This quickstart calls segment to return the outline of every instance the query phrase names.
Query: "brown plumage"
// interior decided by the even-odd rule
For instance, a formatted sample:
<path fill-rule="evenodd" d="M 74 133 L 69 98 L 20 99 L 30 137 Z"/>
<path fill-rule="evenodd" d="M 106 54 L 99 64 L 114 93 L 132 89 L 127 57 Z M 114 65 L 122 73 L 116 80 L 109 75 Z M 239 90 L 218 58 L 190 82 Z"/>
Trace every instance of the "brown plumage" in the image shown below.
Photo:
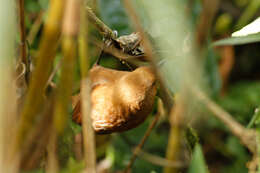
<path fill-rule="evenodd" d="M 92 123 L 94 130 L 98 133 L 106 133 L 119 132 L 131 129 L 137 126 L 145 120 L 147 116 L 152 110 L 154 99 L 156 92 L 155 77 L 153 71 L 148 67 L 140 67 L 135 70 L 131 72 L 121 71 L 106 68 L 96 65 L 90 70 L 90 78 L 92 83 L 91 96 L 91 100 L 92 108 L 91 113 Z M 73 116 L 73 120 L 81 125 L 82 120 L 80 106 L 80 102 L 78 102 L 74 109 Z"/>

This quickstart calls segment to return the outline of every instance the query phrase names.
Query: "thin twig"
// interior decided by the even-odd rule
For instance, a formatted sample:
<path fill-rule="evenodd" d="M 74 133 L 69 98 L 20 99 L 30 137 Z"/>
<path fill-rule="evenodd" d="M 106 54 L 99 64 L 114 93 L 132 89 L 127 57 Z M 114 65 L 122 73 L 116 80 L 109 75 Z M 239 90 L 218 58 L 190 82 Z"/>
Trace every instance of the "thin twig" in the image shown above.
<path fill-rule="evenodd" d="M 20 45 L 20 49 L 21 53 L 20 56 L 21 60 L 26 66 L 28 69 L 28 62 L 26 50 L 26 38 L 25 23 L 25 19 L 24 4 L 24 0 L 19 0 L 19 14 L 20 18 L 19 22 L 20 34 L 20 41 L 21 41 Z"/>
<path fill-rule="evenodd" d="M 147 140 L 156 124 L 159 119 L 160 115 L 161 114 L 157 113 L 153 120 L 146 131 L 144 135 L 144 136 L 141 141 L 138 145 L 134 150 L 133 154 L 130 161 L 129 162 L 124 172 L 126 173 L 130 173 L 131 169 L 131 168 L 133 165 L 137 157 L 140 152 L 141 149 L 144 145 L 146 141 Z"/>
<path fill-rule="evenodd" d="M 61 66 L 61 61 L 59 61 L 56 65 L 51 73 L 51 74 L 48 79 L 47 83 L 46 81 L 45 89 L 50 85 L 56 73 L 57 73 Z"/>
<path fill-rule="evenodd" d="M 42 11 L 40 11 L 36 19 L 32 25 L 32 26 L 27 37 L 27 39 L 30 45 L 31 44 L 34 42 L 36 36 L 40 29 L 40 27 L 43 21 L 44 12 Z"/>
<path fill-rule="evenodd" d="M 140 150 L 139 153 L 140 158 L 142 158 L 142 159 L 159 166 L 167 167 L 182 168 L 187 166 L 187 163 L 182 162 L 178 161 L 172 161 L 156 155 L 152 154 L 149 153 L 142 150 Z"/>
<path fill-rule="evenodd" d="M 203 92 L 198 89 L 192 88 L 192 92 L 201 102 L 205 104 L 210 111 L 229 128 L 234 135 L 238 137 L 241 141 L 252 153 L 256 153 L 257 152 L 256 149 L 257 144 L 256 143 L 256 134 L 255 130 L 246 128 L 239 123 L 227 112 L 220 107 L 206 96 Z"/>
<path fill-rule="evenodd" d="M 137 66 L 141 66 L 148 65 L 146 64 L 148 63 L 141 60 L 146 59 L 146 55 L 145 54 L 139 55 L 131 55 L 123 52 L 123 50 L 119 49 L 113 44 L 112 44 L 108 46 L 103 45 L 106 43 L 100 41 L 96 39 L 90 42 L 102 50 L 106 53 L 107 53 L 114 56 L 114 57 L 120 59 L 118 60 L 123 60 L 130 63 L 131 64 L 133 64 Z"/>
<path fill-rule="evenodd" d="M 93 23 L 104 37 L 105 38 L 110 39 L 114 39 L 116 38 L 116 34 L 105 24 L 97 17 L 90 7 L 86 6 L 87 14 L 89 21 Z"/>

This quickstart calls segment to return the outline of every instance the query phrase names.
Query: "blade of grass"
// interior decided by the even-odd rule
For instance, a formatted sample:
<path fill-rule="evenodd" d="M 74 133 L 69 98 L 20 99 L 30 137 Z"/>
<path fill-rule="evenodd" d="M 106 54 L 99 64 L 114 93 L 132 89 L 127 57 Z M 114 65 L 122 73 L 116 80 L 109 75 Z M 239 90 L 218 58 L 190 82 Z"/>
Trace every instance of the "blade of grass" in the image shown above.
<path fill-rule="evenodd" d="M 78 1 L 72 0 L 67 0 L 66 2 L 62 30 L 62 50 L 64 58 L 62 59 L 61 70 L 61 74 L 60 79 L 58 83 L 57 90 L 56 101 L 55 106 L 56 106 L 54 114 L 55 115 L 54 120 L 54 124 L 58 134 L 62 133 L 66 125 L 67 120 L 69 116 L 68 112 L 69 108 L 69 104 L 72 93 L 75 66 L 76 60 L 77 42 L 77 38 L 79 25 L 78 20 L 79 22 L 79 6 Z"/>
<path fill-rule="evenodd" d="M 25 18 L 24 1 L 25 0 L 19 0 L 19 20 L 20 36 L 20 53 L 21 51 L 20 55 L 21 63 L 22 61 L 25 65 L 27 70 L 28 69 L 30 68 L 27 66 L 29 66 L 27 57 L 26 46 L 26 39 Z"/>
<path fill-rule="evenodd" d="M 48 12 L 48 17 L 45 24 L 38 51 L 36 57 L 37 61 L 35 69 L 32 74 L 30 81 L 30 83 L 26 97 L 24 105 L 21 112 L 21 119 L 19 123 L 19 129 L 17 139 L 17 147 L 23 144 L 24 139 L 29 131 L 30 131 L 34 122 L 44 103 L 44 90 L 53 62 L 58 44 L 60 33 L 61 24 L 63 13 L 63 2 L 59 0 L 50 0 L 50 6 Z"/>
<path fill-rule="evenodd" d="M 80 32 L 78 40 L 79 47 L 79 51 L 81 78 L 81 107 L 82 117 L 83 135 L 84 151 L 84 155 L 86 166 L 86 170 L 84 170 L 88 173 L 95 173 L 96 171 L 96 157 L 95 138 L 94 131 L 92 127 L 92 123 L 90 115 L 91 104 L 90 99 L 91 99 L 90 92 L 90 81 L 88 77 L 88 72 L 90 64 L 89 60 L 88 43 L 87 41 L 88 37 L 88 19 L 84 16 L 86 16 L 86 11 L 84 7 L 84 1 L 82 1 L 80 12 L 80 24 L 81 22 L 80 28 Z M 90 14 L 92 13 L 87 13 Z"/>
<path fill-rule="evenodd" d="M 14 74 L 15 48 L 16 33 L 19 32 L 15 29 L 17 28 L 16 22 L 17 16 L 16 11 L 16 5 L 14 0 L 10 0 L 8 1 L 2 1 L 0 7 L 0 40 L 3 40 L 0 44 L 0 172 L 4 172 L 8 173 L 10 172 L 14 173 L 18 172 L 19 157 L 19 153 L 15 153 L 15 155 L 11 155 L 10 147 L 14 142 L 15 130 L 17 120 L 16 109 L 16 97 L 14 83 Z"/>
<path fill-rule="evenodd" d="M 255 125 L 256 121 L 259 121 L 260 117 L 260 112 L 258 107 L 255 111 L 255 112 L 252 118 L 247 126 L 247 128 L 251 128 Z"/>
<path fill-rule="evenodd" d="M 188 172 L 189 173 L 209 173 L 207 166 L 205 162 L 204 156 L 202 150 L 201 146 L 198 144 L 196 144 L 191 162 Z"/>
<path fill-rule="evenodd" d="M 260 33 L 256 33 L 258 34 L 247 35 L 247 36 L 236 37 L 232 37 L 224 39 L 222 39 L 213 43 L 213 46 L 231 45 L 240 45 L 252 43 L 260 42 Z"/>
<path fill-rule="evenodd" d="M 169 118 L 170 123 L 171 127 L 170 126 L 170 131 L 168 139 L 168 145 L 166 151 L 166 159 L 174 162 L 178 162 L 180 161 L 179 157 L 180 158 L 181 145 L 183 137 L 183 132 L 184 132 L 182 128 L 184 125 L 183 116 L 184 118 L 185 112 L 184 101 L 182 97 L 181 99 L 181 94 L 176 100 L 174 108 L 172 108 Z M 175 173 L 179 172 L 179 169 L 176 167 L 164 167 L 164 173 Z"/>

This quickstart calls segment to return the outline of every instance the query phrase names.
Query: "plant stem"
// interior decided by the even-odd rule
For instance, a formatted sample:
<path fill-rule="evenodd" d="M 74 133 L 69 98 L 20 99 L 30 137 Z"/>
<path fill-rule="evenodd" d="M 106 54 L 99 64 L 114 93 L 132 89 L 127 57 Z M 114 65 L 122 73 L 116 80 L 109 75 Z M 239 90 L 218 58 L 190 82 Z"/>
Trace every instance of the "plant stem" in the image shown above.
<path fill-rule="evenodd" d="M 130 161 L 129 162 L 124 172 L 126 173 L 130 173 L 131 171 L 131 169 L 137 157 L 140 152 L 146 141 L 150 135 L 152 131 L 152 130 L 155 126 L 159 119 L 160 115 L 161 114 L 157 113 L 145 133 L 144 136 L 141 141 L 138 145 L 134 150 L 133 154 Z"/>
<path fill-rule="evenodd" d="M 27 39 L 29 43 L 29 44 L 33 44 L 34 41 L 36 36 L 40 29 L 40 27 L 43 21 L 44 12 L 42 11 L 40 11 L 36 19 L 32 25 L 32 26 L 27 37 Z"/>
<path fill-rule="evenodd" d="M 90 81 L 88 77 L 88 72 L 90 64 L 89 61 L 88 46 L 87 42 L 88 36 L 88 19 L 86 19 L 86 12 L 84 7 L 82 4 L 80 11 L 80 24 L 81 22 L 80 29 L 80 33 L 78 38 L 79 50 L 80 65 L 81 77 L 81 105 L 82 119 L 83 133 L 84 151 L 84 155 L 86 166 L 86 170 L 84 170 L 88 173 L 95 173 L 96 171 L 96 157 L 95 138 L 94 131 L 92 127 L 92 122 L 90 114 L 91 107 L 90 98 L 91 100 L 90 91 Z M 91 8 L 87 8 L 89 13 L 93 17 L 94 13 L 89 9 Z M 83 5 L 83 0 L 82 3 Z"/>
<path fill-rule="evenodd" d="M 116 37 L 115 33 L 105 24 L 97 17 L 90 7 L 86 7 L 87 13 L 87 14 L 89 21 L 93 23 L 104 37 L 105 38 L 110 39 L 112 39 L 110 38 L 115 39 Z"/>
<path fill-rule="evenodd" d="M 178 168 L 182 168 L 188 165 L 186 164 L 188 163 L 177 161 L 172 161 L 159 156 L 148 153 L 142 150 L 140 150 L 139 155 L 140 158 L 149 162 L 155 165 L 156 165 L 164 167 Z"/>
<path fill-rule="evenodd" d="M 62 50 L 64 58 L 62 60 L 60 82 L 59 80 L 58 86 L 56 102 L 54 122 L 56 129 L 58 133 L 62 133 L 67 121 L 68 113 L 68 108 L 72 92 L 74 77 L 74 73 L 77 51 L 77 38 L 79 26 L 79 19 L 80 15 L 79 13 L 80 5 L 78 1 L 70 0 L 66 0 L 65 10 L 62 31 Z"/>
<path fill-rule="evenodd" d="M 171 161 L 174 162 L 179 162 L 180 156 L 181 145 L 183 140 L 183 132 L 184 132 L 183 128 L 185 125 L 184 117 L 185 117 L 186 112 L 185 101 L 186 97 L 183 95 L 187 92 L 183 91 L 178 96 L 175 102 L 175 106 L 172 109 L 170 113 L 169 119 L 171 127 L 170 128 L 170 133 L 168 139 L 168 145 L 166 151 L 166 159 Z M 176 167 L 164 167 L 164 173 L 175 173 L 179 172 L 179 169 Z"/>
<path fill-rule="evenodd" d="M 252 128 L 257 120 L 260 118 L 260 114 L 259 107 L 255 110 L 255 112 L 252 118 L 247 126 L 247 128 Z"/>
<path fill-rule="evenodd" d="M 28 62 L 26 50 L 26 39 L 25 22 L 25 17 L 24 4 L 24 0 L 19 0 L 19 14 L 20 20 L 19 20 L 20 36 L 20 42 L 21 40 L 20 47 L 20 52 L 21 50 L 20 56 L 21 62 L 22 62 L 26 65 L 26 69 L 28 69 Z"/>
<path fill-rule="evenodd" d="M 231 132 L 241 140 L 241 141 L 253 154 L 256 153 L 256 145 L 257 147 L 256 140 L 256 134 L 255 130 L 249 129 L 246 128 L 239 123 L 227 112 L 220 107 L 206 96 L 203 92 L 198 89 L 192 88 L 192 92 L 196 97 L 200 101 L 205 104 L 210 111 L 229 128 Z"/>
<path fill-rule="evenodd" d="M 48 17 L 45 24 L 38 51 L 36 57 L 37 61 L 35 69 L 31 76 L 30 83 L 26 97 L 24 105 L 21 112 L 21 117 L 17 137 L 17 147 L 22 144 L 27 134 L 31 128 L 44 103 L 44 99 L 43 97 L 45 93 L 44 89 L 49 75 L 50 70 L 51 70 L 57 47 L 60 34 L 61 23 L 63 14 L 63 2 L 59 0 L 50 0 L 50 6 L 48 12 Z"/>
<path fill-rule="evenodd" d="M 19 159 L 16 159 L 19 157 L 19 153 L 12 154 L 10 148 L 13 147 L 14 142 L 17 123 L 18 118 L 16 113 L 17 107 L 17 91 L 14 84 L 14 66 L 16 50 L 15 45 L 17 33 L 17 21 L 16 0 L 10 0 L 6 1 L 1 1 L 0 10 L 0 36 L 1 40 L 0 47 L 0 106 L 0 173 L 6 173 L 10 172 L 14 173 L 18 173 Z"/>

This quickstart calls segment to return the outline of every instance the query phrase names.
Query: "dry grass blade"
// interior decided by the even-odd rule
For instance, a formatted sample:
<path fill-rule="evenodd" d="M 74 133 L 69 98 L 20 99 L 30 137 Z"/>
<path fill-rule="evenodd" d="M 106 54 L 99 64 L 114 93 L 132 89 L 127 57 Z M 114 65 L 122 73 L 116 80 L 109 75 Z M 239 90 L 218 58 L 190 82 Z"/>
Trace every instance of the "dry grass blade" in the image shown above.
<path fill-rule="evenodd" d="M 24 139 L 31 128 L 37 116 L 41 109 L 44 102 L 44 98 L 43 97 L 45 93 L 45 85 L 48 79 L 49 73 L 51 69 L 53 60 L 55 56 L 56 50 L 58 44 L 58 40 L 60 35 L 60 30 L 63 13 L 63 2 L 56 0 L 51 0 L 48 12 L 48 17 L 45 24 L 38 51 L 36 57 L 37 61 L 35 69 L 32 74 L 28 91 L 25 100 L 24 107 L 22 108 L 21 117 L 17 139 L 17 147 L 23 144 Z"/>
<path fill-rule="evenodd" d="M 76 49 L 77 42 L 76 38 L 78 33 L 79 23 L 78 24 L 79 18 L 79 5 L 78 1 L 68 0 L 65 6 L 65 13 L 63 21 L 62 40 L 62 50 L 64 58 L 62 60 L 61 71 L 61 75 L 60 80 L 57 87 L 57 96 L 56 96 L 54 124 L 58 134 L 63 132 L 65 126 L 67 121 L 68 115 L 68 108 L 72 92 L 74 77 L 74 72 L 76 59 L 76 55 L 77 47 Z"/>
<path fill-rule="evenodd" d="M 95 138 L 94 131 L 92 127 L 92 121 L 90 115 L 90 111 L 91 107 L 90 102 L 90 80 L 88 79 L 84 79 L 86 80 L 82 80 L 81 89 L 81 93 L 82 115 L 83 113 L 82 122 L 83 130 L 84 156 L 86 164 L 86 173 L 95 173 L 96 171 L 96 155 L 95 142 Z"/>
<path fill-rule="evenodd" d="M 41 160 L 44 156 L 45 155 L 46 147 L 49 141 L 50 137 L 54 134 L 53 129 L 53 119 L 54 99 L 52 95 L 49 99 L 50 102 L 49 102 L 45 105 L 44 110 L 42 113 L 42 115 L 35 125 L 33 131 L 32 129 L 28 135 L 28 136 L 24 142 L 24 147 L 22 148 L 21 155 L 21 162 L 20 167 L 24 170 L 30 170 L 40 165 Z"/>
<path fill-rule="evenodd" d="M 47 147 L 48 157 L 46 171 L 46 173 L 54 173 L 58 172 L 58 161 L 56 153 L 57 149 L 57 137 L 56 133 L 52 133 L 50 138 L 49 143 Z"/>
<path fill-rule="evenodd" d="M 184 126 L 184 122 L 183 118 L 185 114 L 185 109 L 184 102 L 182 97 L 184 96 L 180 95 L 176 100 L 174 108 L 171 111 L 169 118 L 170 124 L 171 126 L 169 135 L 168 140 L 168 144 L 166 152 L 166 156 L 167 160 L 169 160 L 173 162 L 179 162 L 181 148 L 181 144 L 183 140 L 183 131 L 182 127 Z M 176 173 L 179 171 L 178 167 L 165 167 L 164 169 L 164 173 Z"/>
<path fill-rule="evenodd" d="M 24 0 L 19 0 L 19 17 L 20 33 L 20 43 L 21 41 L 20 52 L 21 52 L 20 55 L 21 62 L 23 62 L 27 68 L 27 70 L 29 65 L 28 62 L 26 50 L 26 39 L 25 22 L 25 17 L 24 4 Z"/>
<path fill-rule="evenodd" d="M 0 8 L 0 39 L 5 41 L 1 43 L 0 50 L 0 172 L 7 173 L 14 173 L 18 172 L 19 157 L 19 153 L 12 154 L 11 148 L 14 142 L 15 130 L 17 120 L 16 109 L 17 108 L 16 101 L 16 94 L 14 80 L 14 73 L 15 49 L 15 44 L 17 28 L 16 21 L 16 5 L 14 0 L 7 1 L 2 1 Z"/>
<path fill-rule="evenodd" d="M 88 77 L 89 61 L 88 46 L 87 42 L 88 34 L 88 20 L 84 17 L 86 16 L 86 12 L 84 6 L 85 5 L 81 5 L 80 14 L 80 24 L 81 22 L 80 29 L 80 34 L 78 39 L 79 43 L 79 56 L 80 60 L 81 82 L 81 102 L 82 121 L 83 131 L 84 155 L 86 166 L 85 172 L 90 173 L 95 173 L 96 171 L 96 159 L 95 138 L 94 131 L 92 127 L 92 123 L 90 115 L 91 106 L 90 99 L 90 81 Z M 83 1 L 80 2 L 83 4 Z M 94 14 L 92 11 L 91 12 Z"/>

